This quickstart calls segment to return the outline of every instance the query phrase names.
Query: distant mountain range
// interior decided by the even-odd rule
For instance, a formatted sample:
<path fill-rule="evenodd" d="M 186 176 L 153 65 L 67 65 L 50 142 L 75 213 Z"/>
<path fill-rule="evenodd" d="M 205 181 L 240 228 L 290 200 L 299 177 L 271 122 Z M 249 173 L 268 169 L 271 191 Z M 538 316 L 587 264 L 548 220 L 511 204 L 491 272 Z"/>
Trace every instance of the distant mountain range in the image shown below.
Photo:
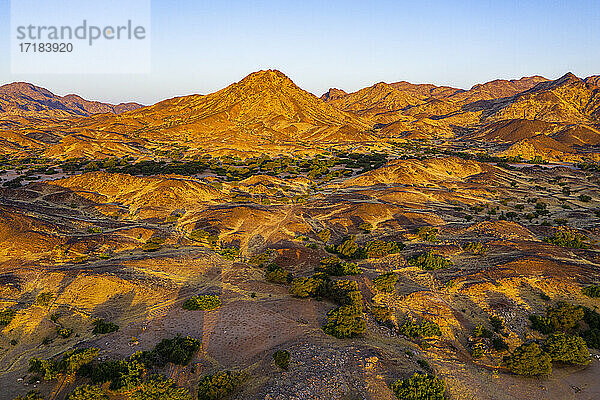
<path fill-rule="evenodd" d="M 507 143 L 501 154 L 534 157 L 551 148 L 551 159 L 573 160 L 583 157 L 596 159 L 600 124 L 600 76 L 581 79 L 570 73 L 556 80 L 535 76 L 512 80 L 496 80 L 464 90 L 443 86 L 403 82 L 378 84 L 350 93 L 333 88 L 319 98 L 301 89 L 280 71 L 268 70 L 252 73 L 240 81 L 212 94 L 177 97 L 146 107 L 133 103 L 114 105 L 89 101 L 74 95 L 56 96 L 47 90 L 25 83 L 16 83 L 0 87 L 0 129 L 4 129 L 0 145 L 0 154 L 25 155 L 32 151 L 59 158 L 77 157 L 142 156 L 177 145 L 184 147 L 192 154 L 206 152 L 244 156 L 268 153 L 315 153 L 334 146 L 375 145 L 391 141 L 416 139 L 471 140 Z"/>

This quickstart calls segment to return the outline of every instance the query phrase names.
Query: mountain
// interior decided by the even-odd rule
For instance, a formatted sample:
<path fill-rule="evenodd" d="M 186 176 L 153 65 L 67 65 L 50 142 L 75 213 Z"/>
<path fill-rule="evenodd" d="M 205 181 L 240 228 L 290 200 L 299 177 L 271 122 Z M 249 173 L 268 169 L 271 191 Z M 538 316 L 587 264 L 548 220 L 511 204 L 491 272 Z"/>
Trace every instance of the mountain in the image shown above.
<path fill-rule="evenodd" d="M 600 116 L 600 91 L 596 86 L 577 77 L 571 73 L 567 73 L 557 80 L 542 82 L 530 89 L 508 98 L 474 103 L 475 108 L 481 107 L 484 111 L 485 118 L 489 120 L 500 120 L 520 118 L 524 119 L 566 123 L 595 122 Z"/>
<path fill-rule="evenodd" d="M 59 157 L 91 156 L 105 153 L 107 142 L 118 155 L 137 154 L 177 143 L 199 153 L 209 150 L 221 154 L 241 154 L 250 151 L 261 154 L 265 151 L 280 152 L 284 149 L 313 152 L 318 151 L 317 144 L 326 145 L 345 142 L 352 143 L 372 139 L 369 132 L 372 124 L 358 116 L 340 110 L 301 89 L 282 73 L 275 70 L 254 72 L 236 83 L 209 95 L 191 95 L 170 99 L 120 115 L 103 114 L 56 124 L 50 130 L 61 132 L 63 138 L 46 150 L 46 154 Z M 30 136 L 41 129 L 35 127 L 26 132 Z"/>
<path fill-rule="evenodd" d="M 18 82 L 0 86 L 0 119 L 9 119 L 14 117 L 57 118 L 85 117 L 101 113 L 108 113 L 119 114 L 142 107 L 142 105 L 135 103 L 123 103 L 116 105 L 86 100 L 76 95 L 58 96 L 46 89 L 24 82 Z"/>
<path fill-rule="evenodd" d="M 524 77 L 518 80 L 495 80 L 482 84 L 474 85 L 470 90 L 457 92 L 447 97 L 448 100 L 460 103 L 467 103 L 482 100 L 490 100 L 513 96 L 530 89 L 539 83 L 549 81 L 545 78 L 540 76 L 534 76 L 530 77 Z"/>

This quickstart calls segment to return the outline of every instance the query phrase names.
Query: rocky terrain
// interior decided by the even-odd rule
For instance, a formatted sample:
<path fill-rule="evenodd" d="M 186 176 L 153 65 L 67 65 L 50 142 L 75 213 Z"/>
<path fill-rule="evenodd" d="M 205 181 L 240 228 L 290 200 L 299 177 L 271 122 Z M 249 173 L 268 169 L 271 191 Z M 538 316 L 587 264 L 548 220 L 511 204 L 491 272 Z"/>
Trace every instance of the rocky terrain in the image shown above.
<path fill-rule="evenodd" d="M 398 399 L 594 399 L 600 397 L 600 316 L 597 312 L 600 293 L 600 216 L 599 111 L 597 77 L 581 79 L 569 73 L 557 80 L 534 77 L 485 83 L 468 90 L 406 83 L 379 83 L 351 94 L 334 88 L 320 98 L 301 89 L 280 71 L 259 71 L 215 93 L 170 99 L 148 107 L 91 105 L 66 95 L 59 108 L 48 91 L 25 84 L 6 85 L 22 93 L 10 104 L 26 103 L 27 114 L 1 105 L 0 174 L 0 398 L 57 399 Z M 1 89 L 0 98 L 14 98 L 14 90 Z M 426 397 L 405 397 L 416 387 Z"/>

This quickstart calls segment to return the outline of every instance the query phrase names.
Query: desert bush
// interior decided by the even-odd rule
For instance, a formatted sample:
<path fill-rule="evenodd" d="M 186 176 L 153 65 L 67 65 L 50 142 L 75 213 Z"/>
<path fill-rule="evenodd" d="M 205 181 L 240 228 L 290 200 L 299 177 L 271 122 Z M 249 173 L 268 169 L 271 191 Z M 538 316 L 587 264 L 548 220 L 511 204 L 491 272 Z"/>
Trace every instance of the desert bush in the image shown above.
<path fill-rule="evenodd" d="M 199 383 L 198 394 L 198 400 L 219 400 L 224 398 L 235 391 L 243 382 L 244 378 L 244 374 L 237 372 L 227 371 L 223 371 L 210 375 L 204 376 Z"/>
<path fill-rule="evenodd" d="M 289 366 L 290 357 L 290 353 L 288 351 L 284 350 L 278 350 L 273 354 L 273 358 L 276 365 L 282 369 L 284 370 L 288 370 Z"/>
<path fill-rule="evenodd" d="M 381 324 L 388 325 L 393 321 L 394 314 L 394 310 L 388 307 L 384 306 L 374 306 L 369 309 L 371 313 L 377 322 Z"/>
<path fill-rule="evenodd" d="M 182 308 L 186 310 L 200 310 L 207 311 L 216 309 L 221 306 L 221 301 L 218 295 L 203 294 L 205 295 L 196 295 L 191 298 L 187 300 L 183 303 Z"/>
<path fill-rule="evenodd" d="M 168 379 L 159 375 L 155 375 L 140 384 L 131 394 L 128 398 L 130 400 L 192 400 L 192 397 L 187 389 L 177 387 L 172 380 Z"/>
<path fill-rule="evenodd" d="M 281 284 L 286 284 L 291 282 L 292 276 L 289 271 L 287 271 L 281 267 L 275 264 L 269 264 L 266 269 L 265 274 L 265 279 L 270 282 Z"/>
<path fill-rule="evenodd" d="M 399 281 L 399 276 L 392 272 L 388 272 L 390 273 L 385 273 L 378 276 L 373 279 L 373 284 L 377 291 L 385 293 L 393 293 L 395 285 Z"/>
<path fill-rule="evenodd" d="M 505 357 L 504 360 L 509 370 L 515 374 L 528 376 L 543 375 L 549 375 L 552 371 L 551 356 L 544 352 L 542 348 L 536 343 L 530 343 L 528 344 L 524 344 L 516 348 L 514 352 L 509 356 Z"/>
<path fill-rule="evenodd" d="M 424 226 L 417 229 L 417 235 L 421 240 L 426 241 L 433 242 L 437 241 L 437 239 L 438 229 L 434 227 L 428 226 Z"/>
<path fill-rule="evenodd" d="M 578 196 L 578 199 L 583 202 L 588 202 L 592 200 L 591 196 L 583 194 L 582 194 Z"/>
<path fill-rule="evenodd" d="M 497 333 L 504 328 L 504 322 L 503 318 L 500 317 L 495 315 L 490 315 L 489 319 L 491 326 L 492 324 L 493 331 Z"/>
<path fill-rule="evenodd" d="M 58 334 L 63 338 L 67 338 L 71 336 L 73 332 L 73 329 L 69 328 L 61 328 L 59 329 L 58 330 Z"/>
<path fill-rule="evenodd" d="M 101 384 L 106 382 L 110 382 L 109 389 L 116 391 L 128 391 L 132 390 L 140 385 L 146 372 L 146 367 L 140 360 L 141 353 L 137 353 L 127 359 L 114 361 L 107 361 L 88 365 L 82 368 L 82 375 L 89 377 L 93 384 Z"/>
<path fill-rule="evenodd" d="M 357 313 L 356 307 L 352 305 L 345 305 L 331 311 L 327 315 L 327 321 L 323 328 L 324 332 L 337 338 L 348 338 L 353 337 L 362 333 L 366 330 L 366 323 L 361 313 Z"/>
<path fill-rule="evenodd" d="M 356 242 L 354 236 L 349 236 L 351 237 L 345 239 L 341 244 L 334 247 L 334 252 L 342 256 L 342 257 L 351 259 L 360 257 L 360 248 Z"/>
<path fill-rule="evenodd" d="M 104 392 L 100 386 L 96 385 L 82 385 L 73 390 L 67 397 L 67 400 L 108 400 L 109 396 Z"/>
<path fill-rule="evenodd" d="M 365 233 L 369 233 L 373 228 L 372 224 L 371 224 L 367 222 L 362 222 L 364 223 L 359 224 L 358 229 L 362 230 Z"/>
<path fill-rule="evenodd" d="M 542 333 L 547 334 L 558 331 L 568 331 L 576 327 L 579 321 L 583 320 L 585 312 L 582 307 L 563 302 L 558 302 L 556 306 L 547 308 L 545 315 L 541 316 L 535 315 L 529 316 L 532 323 L 532 328 Z"/>
<path fill-rule="evenodd" d="M 509 348 L 507 343 L 506 342 L 503 338 L 499 336 L 495 336 L 492 340 L 492 346 L 495 351 L 501 352 L 508 351 Z"/>
<path fill-rule="evenodd" d="M 428 252 L 418 255 L 412 257 L 407 260 L 408 264 L 418 267 L 424 270 L 434 270 L 441 269 L 449 267 L 453 265 L 452 261 L 444 259 L 443 257 L 437 254 L 433 251 L 428 251 Z"/>
<path fill-rule="evenodd" d="M 208 246 L 213 247 L 217 245 L 219 239 L 218 235 L 213 234 L 201 229 L 197 229 L 190 232 L 189 236 L 191 240 L 197 241 Z"/>
<path fill-rule="evenodd" d="M 492 332 L 487 329 L 483 326 L 483 325 L 479 324 L 474 328 L 473 335 L 474 337 L 478 337 L 491 338 L 492 336 Z"/>
<path fill-rule="evenodd" d="M 479 255 L 484 254 L 487 250 L 487 248 L 483 243 L 479 242 L 468 242 L 463 245 L 463 250 L 469 252 L 473 254 Z"/>
<path fill-rule="evenodd" d="M 185 366 L 190 362 L 196 351 L 200 349 L 201 345 L 201 341 L 190 337 L 177 337 L 170 339 L 164 339 L 156 345 L 152 351 L 142 353 L 139 359 L 147 365 L 163 366 L 169 363 Z"/>
<path fill-rule="evenodd" d="M 325 285 L 326 279 L 325 275 L 316 274 L 310 277 L 302 277 L 294 278 L 291 283 L 290 292 L 293 296 L 303 298 L 310 297 L 314 297 L 318 295 L 322 290 L 323 285 Z"/>
<path fill-rule="evenodd" d="M 415 373 L 412 377 L 404 380 L 397 380 L 391 384 L 391 388 L 395 395 L 401 400 L 444 400 L 445 388 L 445 383 L 441 380 L 433 375 L 427 374 Z"/>
<path fill-rule="evenodd" d="M 589 329 L 585 330 L 582 335 L 586 342 L 588 347 L 600 349 L 600 316 L 597 312 L 586 307 L 584 307 L 584 322 L 588 325 Z"/>
<path fill-rule="evenodd" d="M 471 355 L 474 359 L 478 359 L 482 357 L 486 353 L 487 349 L 487 347 L 484 343 L 480 342 L 477 342 L 472 345 L 471 350 Z"/>
<path fill-rule="evenodd" d="M 573 336 L 560 332 L 552 335 L 544 342 L 544 349 L 551 357 L 553 361 L 557 361 L 569 364 L 582 365 L 587 365 L 590 361 L 590 354 L 584 339 L 578 336 Z"/>
<path fill-rule="evenodd" d="M 45 292 L 38 294 L 36 297 L 36 304 L 42 307 L 48 307 L 51 303 L 54 298 L 54 294 L 50 292 Z"/>
<path fill-rule="evenodd" d="M 356 275 L 362 272 L 361 271 L 360 268 L 354 263 L 345 262 L 334 256 L 322 258 L 320 262 L 322 270 L 329 275 L 335 276 Z"/>
<path fill-rule="evenodd" d="M 12 321 L 16 315 L 16 310 L 8 309 L 4 309 L 6 310 L 0 311 L 0 327 L 9 325 Z"/>
<path fill-rule="evenodd" d="M 162 248 L 162 245 L 160 244 L 148 241 L 149 242 L 145 243 L 142 247 L 142 250 L 146 252 L 153 252 L 157 251 Z"/>
<path fill-rule="evenodd" d="M 15 397 L 14 400 L 44 400 L 44 397 L 36 390 L 32 390 L 27 393 L 27 394 Z"/>
<path fill-rule="evenodd" d="M 368 241 L 361 250 L 361 258 L 375 258 L 384 257 L 390 254 L 396 254 L 403 250 L 405 246 L 402 242 L 390 241 L 388 242 L 380 240 Z"/>
<path fill-rule="evenodd" d="M 591 285 L 582 289 L 582 293 L 587 296 L 589 297 L 596 298 L 600 297 L 600 285 Z"/>
<path fill-rule="evenodd" d="M 412 319 L 408 319 L 399 327 L 398 331 L 399 333 L 412 338 L 424 337 L 425 338 L 430 337 L 441 336 L 441 330 L 438 324 L 432 321 L 427 320 L 423 320 L 420 325 L 416 323 Z"/>
<path fill-rule="evenodd" d="M 580 233 L 573 229 L 566 227 L 559 227 L 557 231 L 551 236 L 544 238 L 544 242 L 550 243 L 558 246 L 572 248 L 587 248 L 590 246 L 585 242 L 589 239 L 586 236 Z"/>
<path fill-rule="evenodd" d="M 317 234 L 321 240 L 325 243 L 328 243 L 331 237 L 331 231 L 328 229 L 324 229 L 320 231 Z"/>
<path fill-rule="evenodd" d="M 60 374 L 69 375 L 74 375 L 84 365 L 89 363 L 95 359 L 99 353 L 99 349 L 95 348 L 88 348 L 84 349 L 79 349 L 66 352 L 61 359 L 57 361 L 51 360 L 47 360 L 36 358 L 29 359 L 29 371 L 40 375 L 45 380 L 51 380 L 56 379 Z"/>
<path fill-rule="evenodd" d="M 240 255 L 241 253 L 239 248 L 235 247 L 227 247 L 222 249 L 219 253 L 222 257 L 229 260 L 233 260 L 237 259 Z"/>
<path fill-rule="evenodd" d="M 107 322 L 103 319 L 96 319 L 91 323 L 94 325 L 93 334 L 106 334 L 118 331 L 120 327 L 116 324 L 112 322 Z"/>

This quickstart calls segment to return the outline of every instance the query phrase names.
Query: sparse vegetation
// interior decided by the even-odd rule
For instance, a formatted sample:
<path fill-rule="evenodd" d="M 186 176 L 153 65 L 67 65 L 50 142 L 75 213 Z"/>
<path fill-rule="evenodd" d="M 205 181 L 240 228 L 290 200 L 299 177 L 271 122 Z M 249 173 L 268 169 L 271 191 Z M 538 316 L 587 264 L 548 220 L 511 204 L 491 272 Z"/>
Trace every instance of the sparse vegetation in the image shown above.
<path fill-rule="evenodd" d="M 517 347 L 513 353 L 505 358 L 504 360 L 509 370 L 515 374 L 528 376 L 545 375 L 543 376 L 550 375 L 552 371 L 552 358 L 536 343 L 528 343 Z"/>
<path fill-rule="evenodd" d="M 265 279 L 270 282 L 281 284 L 286 284 L 292 282 L 292 276 L 290 272 L 275 264 L 269 264 L 266 269 L 265 274 Z"/>
<path fill-rule="evenodd" d="M 273 358 L 276 365 L 279 367 L 284 370 L 288 370 L 289 366 L 290 358 L 290 353 L 286 350 L 278 350 L 273 354 Z"/>
<path fill-rule="evenodd" d="M 184 302 L 182 306 L 184 310 L 199 310 L 208 311 L 216 309 L 221 306 L 221 301 L 218 295 L 202 294 L 204 295 L 196 295 L 189 299 Z"/>
<path fill-rule="evenodd" d="M 424 270 L 435 270 L 440 269 L 447 268 L 453 265 L 452 261 L 447 260 L 433 251 L 428 251 L 428 252 L 418 255 L 411 257 L 407 260 L 408 264 L 415 266 Z"/>
<path fill-rule="evenodd" d="M 222 371 L 211 375 L 207 375 L 202 378 L 199 384 L 198 393 L 198 400 L 219 400 L 224 398 L 235 391 L 243 382 L 245 378 L 245 374 L 238 372 L 226 371 Z"/>
<path fill-rule="evenodd" d="M 558 361 L 563 363 L 579 365 L 587 365 L 590 361 L 590 355 L 584 339 L 578 336 L 569 335 L 561 332 L 558 332 L 548 337 L 544 344 L 544 350 L 549 354 L 553 361 Z"/>
<path fill-rule="evenodd" d="M 92 323 L 94 327 L 93 332 L 93 334 L 106 334 L 118 331 L 120 327 L 116 324 L 112 322 L 107 322 L 103 319 L 97 319 L 92 322 Z"/>
<path fill-rule="evenodd" d="M 587 296 L 593 298 L 599 298 L 600 296 L 600 285 L 591 285 L 582 289 L 582 293 Z"/>
<path fill-rule="evenodd" d="M 36 304 L 42 307 L 47 307 L 50 305 L 54 298 L 54 294 L 50 292 L 45 292 L 38 294 L 36 297 Z"/>
<path fill-rule="evenodd" d="M 396 381 L 391 384 L 391 389 L 400 400 L 444 400 L 446 387 L 444 382 L 433 375 L 427 374 L 416 373 L 411 377 L 404 380 L 400 380 Z"/>
<path fill-rule="evenodd" d="M 100 386 L 96 385 L 83 385 L 78 387 L 74 390 L 68 395 L 67 400 L 108 400 L 109 396 L 104 392 Z"/>
<path fill-rule="evenodd" d="M 385 293 L 393 293 L 395 284 L 399 281 L 399 276 L 392 272 L 388 272 L 390 273 L 385 273 L 380 275 L 373 279 L 373 284 L 377 290 L 377 291 Z"/>
<path fill-rule="evenodd" d="M 0 311 L 0 327 L 6 326 L 10 324 L 16 315 L 16 310 L 10 309 L 7 309 Z"/>
<path fill-rule="evenodd" d="M 544 238 L 545 242 L 557 245 L 557 246 L 573 248 L 587 248 L 590 246 L 586 243 L 588 239 L 585 235 L 580 233 L 573 229 L 565 227 L 559 227 L 557 231 L 551 236 Z"/>
<path fill-rule="evenodd" d="M 98 356 L 99 349 L 95 348 L 88 348 L 84 349 L 79 349 L 66 352 L 61 359 L 57 361 L 34 358 L 30 359 L 29 364 L 29 371 L 39 375 L 46 381 L 57 379 L 59 375 L 73 375 L 78 372 L 82 366 L 91 362 Z"/>
<path fill-rule="evenodd" d="M 421 240 L 426 241 L 433 242 L 437 241 L 437 239 L 438 229 L 434 227 L 428 226 L 424 226 L 417 229 L 417 235 Z"/>

